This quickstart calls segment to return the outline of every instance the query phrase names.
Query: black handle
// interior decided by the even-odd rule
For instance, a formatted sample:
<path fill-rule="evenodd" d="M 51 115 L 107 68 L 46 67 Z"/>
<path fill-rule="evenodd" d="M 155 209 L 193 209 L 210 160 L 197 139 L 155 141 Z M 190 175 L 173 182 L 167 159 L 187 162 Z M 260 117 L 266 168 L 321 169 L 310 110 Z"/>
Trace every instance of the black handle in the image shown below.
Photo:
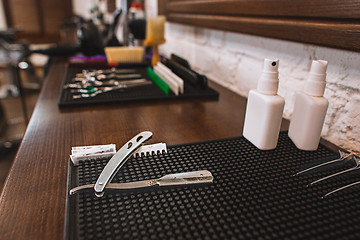
<path fill-rule="evenodd" d="M 194 86 L 199 86 L 204 89 L 207 88 L 207 81 L 208 83 L 206 76 L 202 75 L 199 74 L 192 70 L 185 67 L 174 61 L 169 59 L 164 58 L 160 61 L 186 82 Z"/>

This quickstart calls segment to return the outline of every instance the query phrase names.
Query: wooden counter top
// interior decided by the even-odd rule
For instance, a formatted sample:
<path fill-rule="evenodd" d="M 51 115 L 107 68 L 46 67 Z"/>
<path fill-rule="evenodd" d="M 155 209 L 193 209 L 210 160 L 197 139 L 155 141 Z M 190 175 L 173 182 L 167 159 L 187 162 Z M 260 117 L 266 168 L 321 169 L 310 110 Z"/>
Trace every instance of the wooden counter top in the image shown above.
<path fill-rule="evenodd" d="M 246 99 L 214 83 L 209 85 L 220 93 L 219 100 L 187 100 L 153 101 L 139 103 L 117 104 L 63 109 L 59 109 L 57 105 L 61 87 L 65 75 L 66 63 L 61 60 L 55 60 L 52 64 L 49 74 L 45 82 L 37 104 L 3 190 L 0 201 L 0 239 L 64 239 L 65 206 L 68 160 L 72 146 L 116 143 L 118 148 L 128 140 L 143 130 L 149 130 L 153 132 L 153 138 L 149 143 L 165 142 L 169 145 L 191 142 L 239 136 L 241 135 L 245 113 Z"/>

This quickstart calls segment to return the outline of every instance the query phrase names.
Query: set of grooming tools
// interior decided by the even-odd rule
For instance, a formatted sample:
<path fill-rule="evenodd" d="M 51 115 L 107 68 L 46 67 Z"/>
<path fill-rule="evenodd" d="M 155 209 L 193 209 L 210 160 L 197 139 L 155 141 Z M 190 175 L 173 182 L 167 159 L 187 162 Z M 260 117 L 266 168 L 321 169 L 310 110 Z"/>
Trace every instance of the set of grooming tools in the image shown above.
<path fill-rule="evenodd" d="M 338 163 L 344 163 L 349 161 L 353 161 L 354 162 L 354 166 L 350 168 L 334 173 L 316 180 L 312 182 L 307 185 L 309 187 L 327 180 L 338 176 L 344 174 L 360 169 L 360 159 L 357 157 L 352 153 L 345 153 L 341 151 L 339 151 L 339 153 L 340 157 L 336 159 L 323 163 L 319 164 L 298 172 L 292 176 L 297 176 L 323 167 L 331 164 Z M 360 180 L 356 182 L 352 183 L 333 190 L 325 194 L 322 198 L 325 198 L 333 194 L 343 190 L 360 184 Z"/>
<path fill-rule="evenodd" d="M 115 189 L 119 190 L 143 188 L 157 186 L 159 187 L 194 184 L 213 183 L 213 177 L 210 171 L 204 170 L 180 173 L 169 174 L 159 178 L 125 183 L 110 183 L 116 174 L 126 162 L 128 160 L 133 156 L 141 156 L 149 154 L 167 154 L 166 143 L 160 143 L 149 145 L 142 145 L 152 137 L 152 133 L 148 131 L 145 131 L 138 134 L 126 143 L 116 152 L 116 148 L 114 144 L 93 146 L 76 147 L 72 148 L 72 152 L 71 159 L 75 166 L 81 161 L 89 159 L 103 158 L 105 157 L 112 156 L 100 174 L 95 184 L 89 184 L 76 187 L 70 190 L 69 194 L 72 195 L 84 189 L 94 189 L 96 197 L 103 197 L 105 189 Z"/>
<path fill-rule="evenodd" d="M 140 74 L 136 72 L 136 69 L 124 69 L 110 68 L 112 69 L 98 70 L 84 70 L 76 75 L 68 84 L 64 85 L 64 89 L 69 89 L 72 94 L 73 99 L 89 98 L 94 97 L 100 94 L 116 90 L 147 85 L 152 84 L 152 81 L 145 78 Z"/>

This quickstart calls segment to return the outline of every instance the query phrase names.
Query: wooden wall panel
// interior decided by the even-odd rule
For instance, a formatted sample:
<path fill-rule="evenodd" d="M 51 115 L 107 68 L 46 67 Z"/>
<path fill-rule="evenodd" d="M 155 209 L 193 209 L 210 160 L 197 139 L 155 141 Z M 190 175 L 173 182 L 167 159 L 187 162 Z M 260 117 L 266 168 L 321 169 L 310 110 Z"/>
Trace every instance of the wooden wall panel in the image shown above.
<path fill-rule="evenodd" d="M 360 43 L 358 40 L 360 36 L 360 1 L 356 0 L 345 0 L 341 1 L 335 0 L 305 0 L 301 1 L 289 0 L 239 0 L 235 1 L 225 0 L 187 0 L 183 1 L 177 0 L 159 0 L 162 9 L 162 13 L 167 16 L 168 21 L 203 27 L 211 28 L 282 39 L 351 50 L 356 51 L 360 51 Z"/>
<path fill-rule="evenodd" d="M 52 0 L 42 0 L 41 8 L 42 14 L 43 12 L 44 26 L 44 31 L 49 34 L 54 35 L 59 35 L 59 30 L 65 19 L 69 18 L 72 14 L 71 9 L 69 13 L 68 4 L 65 4 L 66 1 Z"/>
<path fill-rule="evenodd" d="M 8 28 L 16 28 L 22 31 L 16 35 L 20 39 L 24 39 L 32 43 L 51 42 L 58 42 L 60 39 L 60 27 L 64 20 L 72 15 L 72 0 L 3 0 L 3 2 Z"/>
<path fill-rule="evenodd" d="M 12 0 L 10 4 L 6 4 L 5 11 L 8 18 L 6 23 L 12 27 L 22 29 L 23 31 L 27 31 L 31 33 L 39 32 L 41 28 L 41 21 L 39 17 L 39 13 L 37 4 L 37 0 L 30 0 L 26 1 L 20 0 Z M 32 14 L 23 14 L 27 12 Z"/>
<path fill-rule="evenodd" d="M 345 18 L 352 17 L 360 20 L 360 1 L 356 0 L 305 0 L 300 1 L 296 0 L 205 0 L 186 0 L 182 1 L 176 0 L 168 0 L 166 1 L 167 10 L 171 12 L 178 12 L 200 14 L 229 15 L 251 15 L 255 16 L 292 17 L 312 17 L 335 18 Z"/>

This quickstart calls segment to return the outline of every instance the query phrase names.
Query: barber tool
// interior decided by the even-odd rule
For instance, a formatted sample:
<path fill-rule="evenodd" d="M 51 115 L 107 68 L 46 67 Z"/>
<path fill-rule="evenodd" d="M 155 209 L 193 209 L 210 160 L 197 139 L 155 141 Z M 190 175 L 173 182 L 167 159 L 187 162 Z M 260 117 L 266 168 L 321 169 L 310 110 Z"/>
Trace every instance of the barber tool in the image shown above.
<path fill-rule="evenodd" d="M 140 78 L 141 76 L 142 75 L 137 73 L 125 74 L 113 74 L 115 73 L 107 74 L 94 74 L 90 73 L 92 74 L 85 74 L 82 76 L 78 75 L 74 78 L 71 80 L 76 81 L 81 81 L 85 80 L 90 81 L 103 80 L 101 81 L 114 79 L 119 80 L 135 78 Z"/>
<path fill-rule="evenodd" d="M 310 183 L 308 186 L 310 186 L 320 182 L 331 178 L 342 174 L 350 172 L 355 170 L 360 169 L 360 159 L 359 159 L 355 157 L 353 158 L 356 165 L 354 167 L 338 172 L 327 176 L 319 179 Z"/>
<path fill-rule="evenodd" d="M 78 166 L 79 162 L 86 160 L 101 159 L 99 158 L 112 157 L 116 152 L 116 144 L 107 144 L 105 145 L 98 145 L 84 146 L 72 147 L 70 158 L 74 165 L 74 166 Z M 167 154 L 167 148 L 165 143 L 155 143 L 157 144 L 144 145 L 138 148 L 133 155 L 134 158 L 143 156 L 163 154 Z"/>
<path fill-rule="evenodd" d="M 162 79 L 165 81 L 172 81 L 176 83 L 177 84 L 179 93 L 183 94 L 184 92 L 184 81 L 170 70 L 169 68 L 160 62 L 158 62 L 158 63 L 155 67 L 154 65 L 154 70 L 156 70 L 160 72 L 164 78 Z"/>
<path fill-rule="evenodd" d="M 304 173 L 317 168 L 325 166 L 329 164 L 336 163 L 334 162 L 339 162 L 347 160 L 350 157 L 354 155 L 351 153 L 345 153 L 339 150 L 339 155 L 341 156 L 337 159 L 317 165 L 314 166 L 301 171 L 293 175 L 294 176 Z"/>
<path fill-rule="evenodd" d="M 150 187 L 159 186 L 157 187 L 182 185 L 196 184 L 213 183 L 213 178 L 212 173 L 206 170 L 199 171 L 187 172 L 181 173 L 169 174 L 157 179 L 153 179 L 149 180 L 139 181 L 124 183 L 109 183 L 106 187 L 106 189 L 119 189 L 117 190 L 133 189 Z M 74 194 L 81 190 L 93 188 L 95 184 L 86 184 L 88 185 L 79 186 L 74 188 L 70 190 L 70 195 Z"/>
<path fill-rule="evenodd" d="M 156 66 L 153 67 L 154 71 L 163 81 L 167 83 L 167 84 L 171 90 L 176 96 L 179 95 L 180 91 L 180 88 L 177 82 L 173 79 L 167 76 L 163 71 L 163 70 L 156 65 Z"/>
<path fill-rule="evenodd" d="M 96 75 L 96 79 L 99 80 L 108 80 L 113 79 L 120 80 L 124 79 L 137 78 L 141 77 L 141 74 L 127 74 L 121 75 L 123 74 L 116 74 L 112 73 L 107 75 L 103 74 Z"/>
<path fill-rule="evenodd" d="M 182 59 L 183 60 L 178 60 L 181 58 L 175 55 L 177 57 L 173 57 L 173 53 L 170 58 L 172 59 L 162 58 L 161 62 L 169 68 L 173 72 L 186 82 L 194 86 L 199 86 L 204 89 L 208 88 L 208 80 L 206 76 L 198 73 L 191 69 L 189 65 L 186 60 Z M 183 63 L 184 61 L 188 64 Z"/>
<path fill-rule="evenodd" d="M 145 131 L 138 134 L 122 146 L 116 153 L 109 161 L 104 168 L 96 182 L 93 186 L 95 193 L 95 195 L 99 197 L 103 196 L 105 188 L 119 170 L 125 163 L 129 159 L 131 155 L 135 153 L 138 148 L 142 146 L 145 142 L 152 138 L 152 132 L 148 131 Z"/>
<path fill-rule="evenodd" d="M 93 70 L 83 69 L 81 73 L 77 73 L 76 76 L 78 77 L 91 76 L 95 76 L 101 74 L 109 75 L 110 74 L 131 74 L 136 73 L 136 69 L 118 69 L 114 67 L 110 69 L 107 69 Z"/>
<path fill-rule="evenodd" d="M 119 85 L 125 86 L 123 85 L 132 86 L 130 85 L 148 82 L 148 80 L 144 78 L 140 78 L 138 79 L 127 80 L 121 81 L 116 80 L 100 81 L 90 81 L 92 82 L 85 81 L 73 83 L 68 84 L 64 85 L 64 89 L 70 88 L 71 89 L 78 89 L 90 87 L 109 86 L 121 86 Z"/>
<path fill-rule="evenodd" d="M 143 63 L 144 59 L 144 47 L 126 46 L 114 46 L 110 47 L 111 46 L 104 48 L 108 64 L 128 63 L 126 64 L 131 63 L 131 64 L 135 63 Z"/>
<path fill-rule="evenodd" d="M 191 69 L 190 65 L 187 60 L 173 53 L 172 53 L 170 57 L 171 60 L 179 64 L 188 69 Z"/>
<path fill-rule="evenodd" d="M 134 69 L 119 69 L 112 67 L 114 68 L 106 69 L 98 70 L 94 70 L 92 71 L 96 74 L 109 74 L 113 73 L 113 74 L 130 73 L 134 73 L 137 71 Z"/>
<path fill-rule="evenodd" d="M 120 89 L 118 86 L 106 87 L 99 87 L 87 86 L 86 88 L 74 89 L 71 90 L 71 93 L 77 94 L 75 93 L 88 94 L 92 94 L 96 93 L 97 94 L 111 91 L 115 90 Z"/>
<path fill-rule="evenodd" d="M 153 48 L 152 65 L 153 66 L 155 66 L 159 61 L 159 54 L 158 45 L 163 44 L 165 41 L 164 35 L 165 23 L 166 20 L 164 16 L 158 16 L 156 17 L 149 18 L 147 19 L 146 30 L 146 38 L 144 44 L 146 46 L 151 47 Z"/>
<path fill-rule="evenodd" d="M 141 74 L 137 73 L 135 69 L 122 69 L 110 68 L 112 69 L 102 70 L 91 70 L 83 69 L 81 73 L 77 73 L 73 79 L 73 81 L 80 81 L 86 79 L 84 80 L 92 81 L 99 80 L 116 79 L 120 80 L 123 79 L 136 78 L 141 77 Z"/>
<path fill-rule="evenodd" d="M 359 181 L 352 183 L 339 188 L 329 192 L 322 197 L 323 198 L 325 198 L 335 193 L 343 190 L 357 185 L 360 184 L 360 181 Z"/>
<path fill-rule="evenodd" d="M 170 88 L 168 84 L 161 79 L 152 69 L 153 68 L 148 67 L 147 69 L 147 73 L 150 78 L 151 79 L 152 79 L 155 84 L 167 95 L 169 95 Z"/>
<path fill-rule="evenodd" d="M 152 154 L 163 153 L 163 152 L 167 153 L 166 144 L 164 143 L 156 143 L 158 144 L 145 145 L 141 146 L 133 155 L 134 157 L 141 156 L 142 154 L 146 155 L 147 154 Z"/>
<path fill-rule="evenodd" d="M 191 72 L 195 74 L 197 76 L 197 80 L 195 84 L 196 85 L 197 85 L 204 89 L 208 88 L 208 80 L 206 76 L 195 71 L 190 67 L 190 65 L 186 59 L 184 59 L 177 55 L 173 53 L 172 52 L 170 60 L 174 62 L 179 64 L 187 69 Z"/>
<path fill-rule="evenodd" d="M 169 174 L 157 179 L 152 179 L 148 180 L 124 183 L 110 183 L 113 178 L 119 170 L 131 156 L 140 156 L 148 154 L 161 154 L 167 152 L 166 145 L 165 143 L 161 143 L 143 146 L 145 142 L 152 138 L 152 133 L 149 131 L 144 131 L 134 137 L 126 143 L 113 155 L 100 174 L 95 184 L 89 184 L 76 187 L 70 190 L 69 194 L 72 195 L 83 189 L 89 189 L 93 188 L 97 197 L 102 197 L 105 189 L 133 189 L 157 186 L 170 186 L 194 184 L 211 183 L 213 182 L 213 176 L 209 171 L 205 170 L 181 173 Z M 81 152 L 81 158 L 84 154 L 82 151 L 89 153 L 101 151 L 105 149 L 109 150 L 114 145 L 105 145 L 100 148 L 102 149 L 96 148 L 86 149 L 78 148 L 74 149 L 75 153 Z"/>
<path fill-rule="evenodd" d="M 108 144 L 106 145 L 100 145 L 86 146 L 72 147 L 70 158 L 74 165 L 76 166 L 80 163 L 78 162 L 85 160 L 102 158 L 107 157 L 112 157 L 116 152 L 116 145 L 114 144 Z"/>
<path fill-rule="evenodd" d="M 98 88 L 92 85 L 85 85 L 75 84 L 71 84 L 73 85 L 68 85 L 70 86 L 66 87 L 71 89 L 71 93 L 88 93 L 88 91 L 92 91 L 95 92 L 96 90 L 100 90 L 100 88 Z"/>
<path fill-rule="evenodd" d="M 88 98 L 94 97 L 100 94 L 116 90 L 134 87 L 141 86 L 149 85 L 152 84 L 152 81 L 148 80 L 144 81 L 142 81 L 137 83 L 127 84 L 121 84 L 114 86 L 98 88 L 88 89 L 78 89 L 80 90 L 76 93 L 80 93 L 82 94 L 72 95 L 73 99 Z"/>
<path fill-rule="evenodd" d="M 134 85 L 138 87 L 140 83 L 146 85 L 152 83 L 148 80 L 144 79 L 135 79 L 124 82 L 126 81 L 121 82 L 117 81 L 112 81 L 104 82 L 103 84 L 99 85 L 79 84 L 72 85 L 68 85 L 67 87 L 72 89 L 71 92 L 74 93 L 92 93 L 97 91 L 101 91 L 106 89 L 115 88 L 123 88 L 130 87 Z"/>

